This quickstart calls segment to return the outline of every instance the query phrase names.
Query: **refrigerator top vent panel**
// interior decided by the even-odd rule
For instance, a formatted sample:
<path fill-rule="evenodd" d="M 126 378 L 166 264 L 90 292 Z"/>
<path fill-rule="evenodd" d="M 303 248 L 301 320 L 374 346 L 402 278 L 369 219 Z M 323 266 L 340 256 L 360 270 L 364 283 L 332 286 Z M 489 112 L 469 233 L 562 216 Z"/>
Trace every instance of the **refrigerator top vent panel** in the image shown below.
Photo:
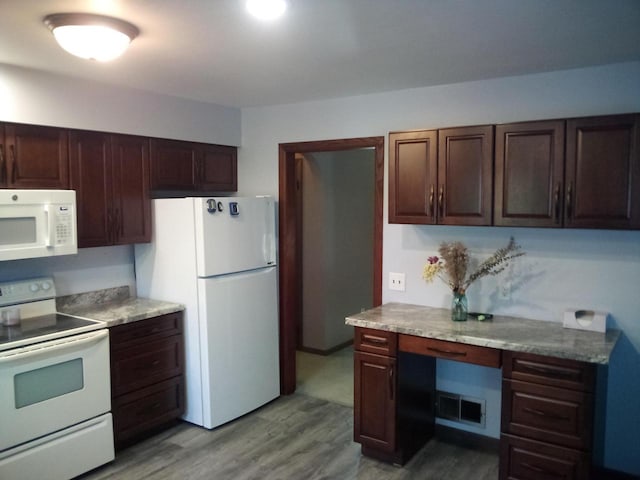
<path fill-rule="evenodd" d="M 233 197 L 201 198 L 191 198 L 194 203 L 196 251 L 198 277 L 209 277 L 273 266 L 276 265 L 275 205 L 273 197 Z"/>

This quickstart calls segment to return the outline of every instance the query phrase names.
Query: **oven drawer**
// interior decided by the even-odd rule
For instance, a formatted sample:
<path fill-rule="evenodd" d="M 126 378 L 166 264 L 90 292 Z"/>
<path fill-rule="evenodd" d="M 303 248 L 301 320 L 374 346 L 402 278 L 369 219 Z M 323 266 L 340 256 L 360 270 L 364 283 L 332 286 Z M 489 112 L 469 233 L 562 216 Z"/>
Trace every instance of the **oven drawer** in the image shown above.
<path fill-rule="evenodd" d="M 500 442 L 500 480 L 541 480 L 552 479 L 575 480 L 586 480 L 589 476 L 591 459 L 589 454 L 575 450 L 547 444 L 510 435 L 502 434 Z"/>
<path fill-rule="evenodd" d="M 112 353 L 111 361 L 112 383 L 112 391 L 114 397 L 181 374 L 183 362 L 183 353 L 182 336 L 173 336 L 158 340 L 141 343 L 129 348 L 120 350 L 115 349 Z"/>
<path fill-rule="evenodd" d="M 111 329 L 111 340 L 114 350 L 127 348 L 132 342 L 136 342 L 141 340 L 148 341 L 153 339 L 175 335 L 182 333 L 182 312 L 176 312 L 157 317 L 127 324 L 117 326 Z"/>
<path fill-rule="evenodd" d="M 506 378 L 582 391 L 593 392 L 595 380 L 595 366 L 587 363 L 532 354 L 504 351 L 504 361 L 503 376 Z"/>
<path fill-rule="evenodd" d="M 527 383 L 514 380 L 504 379 L 503 383 L 502 396 L 502 431 L 564 446 L 586 450 L 590 449 L 592 436 L 593 398 L 592 394 Z"/>
<path fill-rule="evenodd" d="M 493 348 L 469 345 L 421 337 L 411 335 L 401 334 L 399 337 L 399 350 L 401 351 L 447 359 L 497 368 L 501 367 L 501 351 Z"/>
<path fill-rule="evenodd" d="M 119 397 L 114 400 L 113 408 L 114 420 L 114 428 L 116 444 L 120 444 L 124 441 L 136 435 L 180 417 L 184 410 L 184 384 L 182 375 Z"/>
<path fill-rule="evenodd" d="M 393 332 L 367 328 L 355 327 L 354 349 L 365 352 L 389 356 L 395 356 L 397 351 L 397 334 Z"/>

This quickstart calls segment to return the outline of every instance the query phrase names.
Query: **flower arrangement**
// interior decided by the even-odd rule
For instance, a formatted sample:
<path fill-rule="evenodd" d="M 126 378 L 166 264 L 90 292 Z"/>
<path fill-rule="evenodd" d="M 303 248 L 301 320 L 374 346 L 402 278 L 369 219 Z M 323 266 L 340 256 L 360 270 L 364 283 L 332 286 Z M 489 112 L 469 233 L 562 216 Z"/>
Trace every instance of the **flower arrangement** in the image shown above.
<path fill-rule="evenodd" d="M 504 270 L 509 265 L 509 261 L 525 254 L 512 236 L 507 246 L 497 250 L 474 271 L 467 276 L 469 257 L 467 246 L 460 242 L 442 242 L 438 251 L 440 256 L 429 256 L 423 270 L 423 278 L 430 283 L 437 277 L 441 278 L 455 293 L 464 295 L 468 287 L 477 279 L 490 275 L 496 275 Z"/>

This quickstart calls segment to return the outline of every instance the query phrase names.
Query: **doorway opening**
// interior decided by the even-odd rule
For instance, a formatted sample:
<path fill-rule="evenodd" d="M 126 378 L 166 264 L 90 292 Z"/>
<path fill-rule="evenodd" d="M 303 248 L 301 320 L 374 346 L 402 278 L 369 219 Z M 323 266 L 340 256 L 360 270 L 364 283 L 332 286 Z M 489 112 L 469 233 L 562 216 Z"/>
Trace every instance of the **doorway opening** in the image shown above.
<path fill-rule="evenodd" d="M 279 221 L 280 307 L 280 360 L 281 394 L 292 394 L 296 388 L 296 349 L 300 342 L 300 321 L 302 317 L 303 303 L 302 277 L 303 273 L 303 207 L 301 187 L 301 156 L 319 152 L 339 152 L 353 150 L 372 149 L 374 158 L 373 213 L 373 245 L 371 263 L 372 281 L 371 286 L 374 306 L 381 304 L 382 290 L 382 234 L 384 137 L 368 137 L 362 138 L 281 144 L 279 148 Z"/>

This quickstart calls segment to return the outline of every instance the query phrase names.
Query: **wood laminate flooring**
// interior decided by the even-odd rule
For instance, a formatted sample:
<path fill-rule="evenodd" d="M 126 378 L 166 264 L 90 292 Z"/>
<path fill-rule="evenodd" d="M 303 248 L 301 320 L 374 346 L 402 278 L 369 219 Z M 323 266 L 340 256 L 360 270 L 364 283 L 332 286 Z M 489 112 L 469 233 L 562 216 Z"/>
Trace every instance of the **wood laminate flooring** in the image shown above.
<path fill-rule="evenodd" d="M 315 398 L 319 398 L 343 405 L 353 407 L 354 389 L 354 362 L 353 347 L 349 346 L 326 356 L 300 351 L 296 351 L 296 369 L 297 379 L 296 392 L 304 394 Z"/>
<path fill-rule="evenodd" d="M 460 442 L 452 443 L 434 438 L 404 467 L 393 466 L 362 456 L 360 452 L 360 445 L 353 442 L 353 409 L 345 406 L 297 393 L 289 396 L 280 397 L 266 406 L 212 431 L 184 423 L 118 453 L 115 461 L 79 477 L 85 480 L 199 479 L 234 480 L 308 480 L 351 479 L 368 480 L 401 479 L 492 480 L 498 478 L 498 456 L 495 450 L 468 446 Z"/>

